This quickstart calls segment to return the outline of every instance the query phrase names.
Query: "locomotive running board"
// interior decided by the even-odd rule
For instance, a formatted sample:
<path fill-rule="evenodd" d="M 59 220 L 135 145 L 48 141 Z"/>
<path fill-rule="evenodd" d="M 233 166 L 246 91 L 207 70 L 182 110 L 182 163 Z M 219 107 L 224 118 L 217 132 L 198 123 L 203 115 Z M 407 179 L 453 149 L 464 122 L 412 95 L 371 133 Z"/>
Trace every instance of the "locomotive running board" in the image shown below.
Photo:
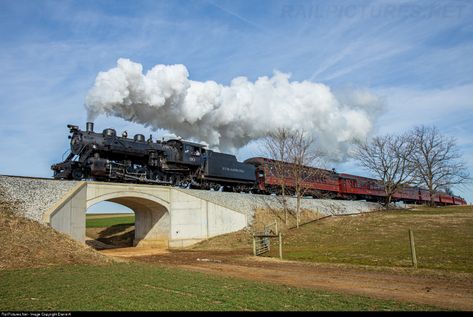
<path fill-rule="evenodd" d="M 129 179 L 147 183 L 161 184 L 168 185 L 172 185 L 172 182 L 168 181 L 163 181 L 147 179 L 148 178 L 143 179 L 139 177 L 138 177 L 125 174 L 120 176 L 123 176 L 125 180 Z M 119 175 L 118 172 L 117 175 Z"/>

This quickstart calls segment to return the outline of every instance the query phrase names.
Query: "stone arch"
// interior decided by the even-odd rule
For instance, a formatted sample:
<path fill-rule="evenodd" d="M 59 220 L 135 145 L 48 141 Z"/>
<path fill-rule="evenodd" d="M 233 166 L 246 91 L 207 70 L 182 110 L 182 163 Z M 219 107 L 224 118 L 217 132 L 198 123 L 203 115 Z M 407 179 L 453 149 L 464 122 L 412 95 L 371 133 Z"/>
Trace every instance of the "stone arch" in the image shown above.
<path fill-rule="evenodd" d="M 169 248 L 170 235 L 170 222 L 169 203 L 156 196 L 142 192 L 122 191 L 116 191 L 87 199 L 87 209 L 93 205 L 102 201 L 109 201 L 123 205 L 131 209 L 135 212 L 135 236 L 133 246 L 144 247 Z"/>

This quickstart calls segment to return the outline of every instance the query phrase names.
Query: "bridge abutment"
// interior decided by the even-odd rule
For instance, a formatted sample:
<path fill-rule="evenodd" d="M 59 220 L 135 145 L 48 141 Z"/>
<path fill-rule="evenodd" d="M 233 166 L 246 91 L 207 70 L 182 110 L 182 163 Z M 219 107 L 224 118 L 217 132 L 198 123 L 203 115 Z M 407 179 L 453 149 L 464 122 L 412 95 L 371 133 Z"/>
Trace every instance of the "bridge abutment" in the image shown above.
<path fill-rule="evenodd" d="M 135 230 L 134 247 L 177 248 L 188 246 L 217 235 L 239 230 L 247 226 L 247 215 L 188 194 L 178 189 L 172 187 L 144 185 L 89 182 L 80 182 L 70 190 L 67 194 L 43 215 L 43 222 L 81 242 L 85 243 L 85 213 L 88 208 L 101 201 L 109 201 L 123 205 L 135 211 Z"/>

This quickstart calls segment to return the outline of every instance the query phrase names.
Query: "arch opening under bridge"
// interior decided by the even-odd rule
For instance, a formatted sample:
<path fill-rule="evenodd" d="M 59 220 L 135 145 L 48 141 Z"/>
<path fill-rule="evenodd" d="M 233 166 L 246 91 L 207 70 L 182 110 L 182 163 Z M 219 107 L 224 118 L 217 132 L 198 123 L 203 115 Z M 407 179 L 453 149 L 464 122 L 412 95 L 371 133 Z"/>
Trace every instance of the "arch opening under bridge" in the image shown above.
<path fill-rule="evenodd" d="M 114 192 L 87 200 L 87 209 L 103 201 L 107 201 L 122 205 L 127 207 L 134 212 L 135 216 L 133 246 L 148 246 L 160 248 L 168 248 L 169 244 L 170 230 L 170 215 L 168 209 L 163 201 L 153 196 L 141 193 L 135 193 L 129 192 L 125 194 L 122 192 Z"/>

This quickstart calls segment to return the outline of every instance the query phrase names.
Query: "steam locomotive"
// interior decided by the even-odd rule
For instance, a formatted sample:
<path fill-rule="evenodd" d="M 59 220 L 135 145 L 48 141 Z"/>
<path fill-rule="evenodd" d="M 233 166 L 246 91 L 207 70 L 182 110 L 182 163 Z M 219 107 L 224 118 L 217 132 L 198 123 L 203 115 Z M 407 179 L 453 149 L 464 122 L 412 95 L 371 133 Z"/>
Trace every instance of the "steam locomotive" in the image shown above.
<path fill-rule="evenodd" d="M 102 181 L 129 182 L 170 185 L 191 188 L 252 192 L 266 194 L 279 194 L 282 182 L 286 185 L 289 195 L 294 187 L 294 181 L 289 174 L 282 177 L 275 172 L 276 161 L 260 157 L 249 158 L 243 162 L 238 162 L 235 156 L 206 149 L 204 145 L 177 139 L 153 141 L 151 136 L 146 140 L 143 134 L 137 134 L 130 139 L 125 132 L 119 137 L 114 129 L 108 128 L 100 132 L 94 132 L 94 123 L 87 122 L 85 131 L 80 130 L 78 126 L 68 125 L 70 132 L 70 153 L 64 161 L 51 166 L 55 179 L 72 179 L 76 180 L 91 179 Z M 307 195 L 340 199 L 362 199 L 370 201 L 380 201 L 384 199 L 385 193 L 381 182 L 377 180 L 348 174 L 343 174 L 321 169 L 317 169 L 316 177 L 305 179 L 304 187 L 308 188 Z M 393 200 L 411 203 L 426 203 L 431 199 L 427 190 L 417 187 L 405 187 L 393 196 Z M 448 205 L 463 205 L 467 203 L 463 198 L 438 192 L 433 199 L 437 204 Z M 291 163 L 285 163 L 289 172 Z M 310 169 L 316 169 L 312 167 L 304 167 Z"/>
<path fill-rule="evenodd" d="M 108 128 L 98 133 L 94 131 L 94 126 L 93 122 L 87 122 L 85 131 L 80 130 L 78 126 L 68 125 L 71 134 L 70 153 L 64 161 L 51 166 L 55 179 L 91 179 L 107 181 L 148 183 L 155 184 L 164 184 L 185 187 L 195 187 L 205 189 L 218 189 L 222 186 L 236 190 L 247 190 L 255 184 L 255 167 L 238 161 L 234 155 L 225 154 L 206 149 L 204 145 L 177 139 L 153 141 L 151 136 L 146 140 L 143 134 L 136 134 L 133 138 L 129 138 L 125 132 L 119 137 L 114 129 Z"/>

